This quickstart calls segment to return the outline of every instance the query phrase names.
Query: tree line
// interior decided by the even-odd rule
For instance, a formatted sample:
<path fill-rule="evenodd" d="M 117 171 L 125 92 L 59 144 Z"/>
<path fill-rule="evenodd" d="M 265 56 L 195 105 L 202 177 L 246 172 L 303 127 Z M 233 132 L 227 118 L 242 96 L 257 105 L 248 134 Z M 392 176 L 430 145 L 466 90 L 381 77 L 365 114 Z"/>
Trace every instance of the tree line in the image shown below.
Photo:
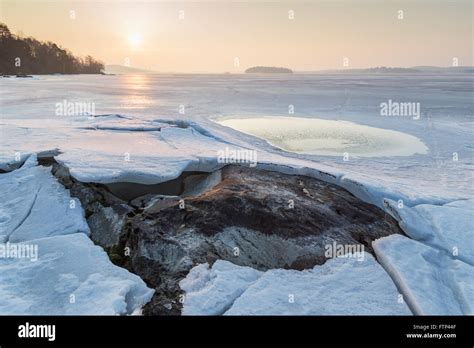
<path fill-rule="evenodd" d="M 100 74 L 104 68 L 104 64 L 91 56 L 81 57 L 76 57 L 68 50 L 61 47 L 50 41 L 46 42 L 39 41 L 31 37 L 24 38 L 11 33 L 7 25 L 0 23 L 0 74 L 6 75 L 31 74 Z"/>

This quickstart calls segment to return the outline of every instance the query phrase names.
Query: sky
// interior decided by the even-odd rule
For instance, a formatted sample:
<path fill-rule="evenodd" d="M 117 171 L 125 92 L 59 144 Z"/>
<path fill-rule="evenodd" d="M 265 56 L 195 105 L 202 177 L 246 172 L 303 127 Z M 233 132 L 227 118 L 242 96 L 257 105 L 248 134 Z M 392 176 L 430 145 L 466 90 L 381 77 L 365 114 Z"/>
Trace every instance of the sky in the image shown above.
<path fill-rule="evenodd" d="M 451 66 L 455 59 L 459 65 L 473 65 L 473 0 L 387 0 L 239 1 L 100 1 L 86 0 L 82 1 L 0 0 L 0 21 L 8 25 L 12 32 L 54 42 L 78 55 L 91 55 L 107 64 L 118 64 L 164 72 L 239 72 L 256 65 L 288 67 L 296 71 L 310 71 L 328 69 L 365 68 L 378 66 L 407 67 L 421 65 Z"/>

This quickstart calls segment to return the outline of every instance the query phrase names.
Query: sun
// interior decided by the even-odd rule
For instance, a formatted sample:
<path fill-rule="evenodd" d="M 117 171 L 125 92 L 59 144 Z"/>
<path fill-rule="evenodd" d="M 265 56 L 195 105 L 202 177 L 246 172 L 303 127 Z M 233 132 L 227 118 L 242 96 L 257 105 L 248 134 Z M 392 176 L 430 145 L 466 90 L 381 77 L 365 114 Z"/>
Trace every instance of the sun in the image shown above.
<path fill-rule="evenodd" d="M 128 41 L 131 47 L 135 48 L 139 46 L 141 42 L 141 36 L 139 33 L 135 32 L 128 34 Z"/>

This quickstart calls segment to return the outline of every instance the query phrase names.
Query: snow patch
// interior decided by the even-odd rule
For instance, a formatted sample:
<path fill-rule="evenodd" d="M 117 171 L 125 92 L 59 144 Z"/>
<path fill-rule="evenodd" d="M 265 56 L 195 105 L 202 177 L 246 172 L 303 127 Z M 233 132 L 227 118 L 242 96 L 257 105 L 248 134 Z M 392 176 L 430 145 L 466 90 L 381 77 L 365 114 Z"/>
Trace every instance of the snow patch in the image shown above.
<path fill-rule="evenodd" d="M 473 236 L 474 226 L 474 200 L 461 200 L 442 205 L 437 205 L 423 204 L 412 207 L 401 207 L 394 201 L 386 199 L 387 211 L 391 212 L 394 217 L 399 220 L 400 227 L 404 230 L 407 235 L 416 240 L 436 248 L 444 250 L 453 257 L 461 260 L 474 266 L 474 240 Z"/>
<path fill-rule="evenodd" d="M 21 168 L 12 172 L 0 175 L 0 184 L 3 196 L 0 202 L 0 242 L 20 242 L 49 236 L 81 232 L 90 234 L 79 199 L 70 197 L 68 190 L 58 183 L 51 173 L 51 168 L 33 166 L 37 164 L 36 156 L 31 156 Z"/>
<path fill-rule="evenodd" d="M 443 250 L 436 249 L 400 235 L 392 235 L 373 241 L 373 247 L 379 261 L 392 278 L 405 297 L 406 301 L 415 314 L 422 315 L 474 315 L 474 267 L 463 262 L 452 258 Z"/>
<path fill-rule="evenodd" d="M 362 262 L 354 258 L 337 258 L 329 260 L 323 265 L 302 271 L 279 269 L 260 272 L 225 261 L 216 261 L 212 268 L 205 264 L 196 266 L 180 284 L 186 295 L 182 314 L 207 315 L 223 314 L 228 315 L 407 315 L 412 314 L 406 305 L 398 301 L 398 291 L 389 276 L 370 254 L 366 253 Z"/>
<path fill-rule="evenodd" d="M 140 308 L 151 299 L 154 291 L 147 288 L 144 282 L 137 276 L 112 264 L 105 252 L 88 238 L 89 229 L 79 200 L 70 197 L 69 191 L 59 184 L 51 173 L 51 168 L 38 166 L 37 155 L 31 155 L 19 169 L 0 175 L 0 183 L 3 195 L 0 205 L 0 243 L 8 243 L 9 249 L 14 244 L 18 250 L 21 247 L 38 250 L 38 254 L 33 257 L 21 257 L 15 254 L 0 257 L 0 315 L 37 315 L 130 314 Z"/>
<path fill-rule="evenodd" d="M 39 256 L 37 261 L 33 262 L 27 259 L 0 259 L 0 314 L 5 315 L 107 315 L 130 314 L 140 308 L 150 300 L 154 292 L 137 276 L 111 263 L 106 253 L 99 247 L 94 245 L 90 239 L 82 232 L 68 235 L 57 236 L 31 240 L 25 243 L 38 245 Z"/>
<path fill-rule="evenodd" d="M 198 265 L 191 270 L 186 278 L 180 282 L 180 286 L 186 293 L 182 311 L 183 315 L 222 315 L 242 293 L 254 282 L 261 276 L 262 272 L 253 269 L 249 267 L 237 266 L 227 261 L 217 260 L 211 269 L 207 263 Z"/>

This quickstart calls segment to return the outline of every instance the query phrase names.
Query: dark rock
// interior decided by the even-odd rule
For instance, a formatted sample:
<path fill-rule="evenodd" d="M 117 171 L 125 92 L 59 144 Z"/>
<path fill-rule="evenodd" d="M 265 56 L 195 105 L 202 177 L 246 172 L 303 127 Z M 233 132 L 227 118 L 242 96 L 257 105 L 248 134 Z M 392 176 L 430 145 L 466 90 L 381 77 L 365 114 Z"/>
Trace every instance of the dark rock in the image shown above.
<path fill-rule="evenodd" d="M 240 166 L 228 166 L 213 174 L 193 173 L 183 175 L 171 185 L 179 184 L 181 195 L 165 196 L 154 185 L 151 192 L 147 192 L 146 187 L 140 187 L 140 195 L 128 203 L 114 195 L 106 185 L 80 183 L 70 177 L 66 170 L 53 167 L 53 172 L 64 185 L 71 190 L 71 195 L 80 199 L 92 232 L 92 239 L 107 250 L 112 261 L 138 275 L 151 287 L 156 289 L 155 295 L 142 311 L 147 315 L 179 315 L 181 310 L 179 281 L 184 278 L 192 267 L 199 263 L 207 262 L 211 264 L 218 259 L 224 259 L 239 265 L 248 266 L 261 270 L 276 268 L 305 269 L 326 262 L 325 247 L 334 243 L 341 245 L 364 245 L 366 251 L 373 254 L 371 241 L 395 233 L 402 233 L 394 219 L 375 206 L 363 202 L 342 188 L 310 177 L 291 175 Z M 128 197 L 135 197 L 136 193 L 126 193 L 127 189 L 133 187 L 123 183 L 120 188 Z"/>
<path fill-rule="evenodd" d="M 99 210 L 88 217 L 87 221 L 91 231 L 91 239 L 97 244 L 105 248 L 110 248 L 119 245 L 122 236 L 125 230 L 125 225 L 129 219 L 127 214 L 133 211 L 131 207 L 125 204 L 118 204 L 110 207 L 101 207 L 96 210 Z"/>
<path fill-rule="evenodd" d="M 345 245 L 363 244 L 366 251 L 373 253 L 371 242 L 375 239 L 395 233 L 402 233 L 394 219 L 376 207 L 361 201 L 348 192 L 334 185 L 304 176 L 295 176 L 231 165 L 222 170 L 222 181 L 209 190 L 197 196 L 184 199 L 184 206 L 175 198 L 160 201 L 159 208 L 145 210 L 131 218 L 129 239 L 127 243 L 131 250 L 131 266 L 133 271 L 159 290 L 143 312 L 147 314 L 174 314 L 175 303 L 178 308 L 180 291 L 178 283 L 194 264 L 205 262 L 213 263 L 217 258 L 262 270 L 278 268 L 306 269 L 325 262 L 325 246 L 335 243 Z M 166 309 L 169 303 L 173 303 L 171 311 Z"/>

